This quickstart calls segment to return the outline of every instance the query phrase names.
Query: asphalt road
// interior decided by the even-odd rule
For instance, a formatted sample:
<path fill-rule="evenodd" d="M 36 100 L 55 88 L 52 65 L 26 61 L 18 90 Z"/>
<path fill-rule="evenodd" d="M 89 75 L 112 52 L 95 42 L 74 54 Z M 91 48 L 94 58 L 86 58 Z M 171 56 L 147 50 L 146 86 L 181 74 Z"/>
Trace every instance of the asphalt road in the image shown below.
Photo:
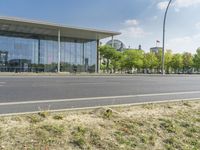
<path fill-rule="evenodd" d="M 25 112 L 30 112 L 37 111 L 45 109 L 57 110 L 61 109 L 89 107 L 110 105 L 127 104 L 145 102 L 160 101 L 169 100 L 199 98 L 200 100 L 200 76 L 110 76 L 101 76 L 85 77 L 81 76 L 73 77 L 38 77 L 0 77 L 0 114 L 18 113 Z"/>

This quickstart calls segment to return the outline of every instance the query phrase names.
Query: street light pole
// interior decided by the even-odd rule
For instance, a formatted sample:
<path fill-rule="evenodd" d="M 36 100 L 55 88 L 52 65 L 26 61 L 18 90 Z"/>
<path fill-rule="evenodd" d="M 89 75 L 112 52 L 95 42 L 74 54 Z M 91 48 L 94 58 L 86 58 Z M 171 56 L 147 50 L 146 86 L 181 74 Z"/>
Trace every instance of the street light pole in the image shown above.
<path fill-rule="evenodd" d="M 170 0 L 167 6 L 164 17 L 163 26 L 163 39 L 162 54 L 162 74 L 165 75 L 165 28 L 167 13 L 170 5 L 172 1 L 172 0 Z"/>

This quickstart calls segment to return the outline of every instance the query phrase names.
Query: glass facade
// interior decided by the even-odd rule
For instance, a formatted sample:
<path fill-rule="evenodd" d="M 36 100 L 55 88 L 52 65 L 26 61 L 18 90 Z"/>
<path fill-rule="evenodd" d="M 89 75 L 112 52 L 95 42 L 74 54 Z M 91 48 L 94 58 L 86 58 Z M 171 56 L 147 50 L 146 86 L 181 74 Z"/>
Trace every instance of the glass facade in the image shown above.
<path fill-rule="evenodd" d="M 1 35 L 0 38 L 0 72 L 57 72 L 58 64 L 58 42 L 56 37 L 44 37 L 32 38 L 18 37 Z M 95 72 L 97 63 L 97 42 L 90 40 L 83 40 L 64 38 L 61 37 L 61 41 L 60 46 L 61 46 L 60 57 L 60 72 Z"/>

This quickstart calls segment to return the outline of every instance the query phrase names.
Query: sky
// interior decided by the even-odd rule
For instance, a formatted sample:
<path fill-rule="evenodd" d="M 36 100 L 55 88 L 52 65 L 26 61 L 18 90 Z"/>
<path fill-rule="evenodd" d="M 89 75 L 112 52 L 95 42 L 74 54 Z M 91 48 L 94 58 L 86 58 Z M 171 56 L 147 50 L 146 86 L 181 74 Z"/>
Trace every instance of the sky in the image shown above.
<path fill-rule="evenodd" d="M 118 31 L 123 33 L 119 36 L 114 37 L 120 40 L 128 47 L 137 48 L 140 43 L 145 51 L 149 51 L 150 47 L 155 47 L 158 39 L 161 43 L 157 46 L 162 46 L 162 25 L 164 14 L 168 0 L 0 0 L 0 15 L 3 16 L 17 17 L 50 22 L 81 27 Z M 200 0 L 172 0 L 172 4 L 168 13 L 166 25 L 166 49 L 171 49 L 175 53 L 189 52 L 194 53 L 199 46 L 200 48 Z M 111 39 L 105 39 L 101 41 L 104 43 Z"/>

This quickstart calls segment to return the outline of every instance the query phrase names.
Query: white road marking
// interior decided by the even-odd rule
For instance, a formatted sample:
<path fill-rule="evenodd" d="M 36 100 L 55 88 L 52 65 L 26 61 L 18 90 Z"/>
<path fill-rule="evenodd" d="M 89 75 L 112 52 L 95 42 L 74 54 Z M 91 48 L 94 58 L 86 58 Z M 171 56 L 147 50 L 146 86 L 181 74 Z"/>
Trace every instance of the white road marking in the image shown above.
<path fill-rule="evenodd" d="M 94 85 L 92 84 L 99 85 L 112 84 L 120 84 L 120 82 L 90 82 L 92 83 L 89 82 L 87 83 L 68 83 L 65 85 Z"/>
<path fill-rule="evenodd" d="M 6 83 L 7 82 L 0 82 L 0 87 L 3 87 Z"/>
<path fill-rule="evenodd" d="M 95 97 L 81 98 L 64 99 L 50 100 L 42 100 L 30 101 L 14 102 L 4 103 L 0 103 L 0 106 L 8 105 L 12 105 L 27 104 L 31 104 L 48 103 L 55 103 L 60 102 L 77 101 L 94 100 L 98 100 L 113 99 L 117 99 L 122 98 L 120 99 L 127 98 L 143 97 L 147 97 L 162 96 L 177 95 L 194 94 L 200 94 L 200 91 L 191 91 L 187 92 L 178 92 L 166 93 L 162 93 L 146 94 L 132 95 L 116 96 L 99 97 Z M 200 100 L 200 97 L 199 98 Z"/>
<path fill-rule="evenodd" d="M 123 107 L 134 106 L 138 105 L 151 104 L 168 103 L 178 102 L 183 101 L 195 101 L 200 99 L 200 98 L 188 98 L 186 99 L 179 99 L 165 100 L 161 101 L 145 102 L 136 103 L 126 104 L 111 105 L 103 106 L 96 106 L 90 107 L 74 108 L 63 109 L 47 110 L 50 112 L 57 112 L 70 111 L 81 110 L 96 109 L 104 107 L 110 107 L 108 108 L 117 107 Z M 33 112 L 28 112 L 16 113 L 0 114 L 0 118 L 2 116 L 11 116 L 20 115 L 35 114 L 40 112 L 42 111 L 31 111 Z"/>

